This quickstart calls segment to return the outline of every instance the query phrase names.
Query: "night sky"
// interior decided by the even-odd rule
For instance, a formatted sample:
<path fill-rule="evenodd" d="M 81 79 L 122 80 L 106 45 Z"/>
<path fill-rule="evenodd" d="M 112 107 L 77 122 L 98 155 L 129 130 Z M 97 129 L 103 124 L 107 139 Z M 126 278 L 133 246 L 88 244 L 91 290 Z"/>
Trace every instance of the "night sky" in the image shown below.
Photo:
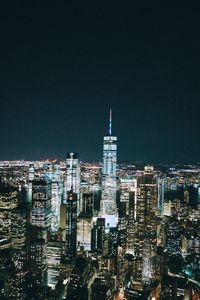
<path fill-rule="evenodd" d="M 111 1 L 104 5 L 102 1 L 95 1 L 89 5 L 84 1 L 73 1 L 74 5 L 67 5 L 68 1 L 55 1 L 56 8 L 50 2 L 40 1 L 44 6 L 31 5 L 32 1 L 1 1 L 10 3 L 8 7 L 1 3 L 0 14 L 0 125 L 0 160 L 9 159 L 23 159 L 64 158 L 67 151 L 79 152 L 81 160 L 101 160 L 103 135 L 108 132 L 109 107 L 113 108 L 113 129 L 118 138 L 118 161 L 173 162 L 198 162 L 200 150 L 200 28 L 199 20 L 200 12 L 199 7 L 165 7 L 148 0 L 148 6 L 142 1 L 128 1 L 142 3 L 135 5 L 128 5 Z M 26 6 L 21 4 L 28 2 Z"/>

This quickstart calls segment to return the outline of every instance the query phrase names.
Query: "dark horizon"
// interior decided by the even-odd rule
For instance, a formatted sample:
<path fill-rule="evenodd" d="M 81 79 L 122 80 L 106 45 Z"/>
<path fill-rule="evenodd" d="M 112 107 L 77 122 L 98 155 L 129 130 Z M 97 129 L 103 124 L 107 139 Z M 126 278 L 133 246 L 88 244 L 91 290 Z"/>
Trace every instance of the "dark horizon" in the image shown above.
<path fill-rule="evenodd" d="M 170 8 L 160 4 L 156 6 L 151 3 L 135 4 L 124 7 L 109 4 L 105 7 L 95 4 L 88 7 L 83 4 L 46 6 L 42 7 L 31 4 L 21 5 L 14 2 L 9 7 L 3 4 L 0 11 L 1 35 L 0 64 L 0 79 L 1 142 L 0 160 L 27 159 L 33 160 L 45 157 L 57 157 L 65 159 L 65 152 L 78 152 L 81 160 L 88 161 L 101 161 L 103 136 L 107 134 L 110 106 L 113 110 L 113 132 L 118 138 L 118 161 L 176 162 L 194 163 L 199 161 L 200 138 L 199 140 L 200 80 L 199 72 L 200 66 L 199 7 L 174 6 Z"/>

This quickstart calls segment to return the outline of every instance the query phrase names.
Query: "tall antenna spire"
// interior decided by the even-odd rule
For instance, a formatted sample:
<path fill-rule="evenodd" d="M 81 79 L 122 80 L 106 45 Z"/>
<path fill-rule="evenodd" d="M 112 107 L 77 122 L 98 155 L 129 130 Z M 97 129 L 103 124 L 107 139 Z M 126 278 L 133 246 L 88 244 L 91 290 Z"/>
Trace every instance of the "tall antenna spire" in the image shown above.
<path fill-rule="evenodd" d="M 112 133 L 112 110 L 110 107 L 109 121 L 109 134 L 111 137 Z"/>

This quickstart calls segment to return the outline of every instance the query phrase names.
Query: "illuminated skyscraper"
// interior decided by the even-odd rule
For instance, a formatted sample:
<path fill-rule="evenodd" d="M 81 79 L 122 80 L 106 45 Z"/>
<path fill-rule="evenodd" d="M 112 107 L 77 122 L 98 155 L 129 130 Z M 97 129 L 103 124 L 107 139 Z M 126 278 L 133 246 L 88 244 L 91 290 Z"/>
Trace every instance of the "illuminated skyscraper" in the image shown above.
<path fill-rule="evenodd" d="M 125 176 L 120 178 L 120 194 L 119 211 L 118 230 L 120 245 L 126 248 L 126 252 L 132 254 L 133 252 L 133 246 L 134 228 L 134 224 L 136 217 L 137 192 L 137 179 L 131 176 Z"/>
<path fill-rule="evenodd" d="M 96 223 L 93 227 L 93 228 L 91 232 L 91 245 L 92 251 L 96 251 L 103 252 L 104 241 L 105 229 L 105 219 L 103 218 L 97 218 L 97 222 Z"/>
<path fill-rule="evenodd" d="M 32 183 L 32 200 L 31 221 L 31 225 L 35 226 L 40 227 L 46 230 L 50 230 L 51 226 L 51 220 L 52 216 L 51 209 L 51 183 L 49 180 L 45 179 L 37 179 L 39 180 L 34 180 Z"/>
<path fill-rule="evenodd" d="M 62 197 L 63 189 L 63 185 L 61 177 L 60 166 L 57 162 L 53 163 L 46 163 L 43 165 L 44 171 L 44 176 L 50 181 L 51 187 L 51 210 L 52 214 L 51 223 L 51 230 L 55 232 L 56 231 L 57 231 L 60 225 L 60 208 Z"/>
<path fill-rule="evenodd" d="M 0 239 L 4 238 L 8 239 L 11 238 L 11 221 L 12 211 L 17 208 L 18 204 L 18 195 L 16 191 L 14 192 L 7 192 L 0 194 Z"/>
<path fill-rule="evenodd" d="M 135 240 L 134 251 L 134 265 L 133 280 L 140 283 L 148 282 L 155 279 L 155 262 L 157 239 L 157 224 L 156 213 L 157 207 L 158 187 L 156 179 L 153 173 L 153 167 L 145 167 L 145 171 L 143 176 L 138 179 L 138 187 L 137 196 L 136 215 Z"/>
<path fill-rule="evenodd" d="M 77 214 L 81 213 L 80 212 L 80 164 L 79 160 L 78 155 L 77 153 L 69 153 L 68 151 L 66 161 L 66 173 L 65 190 L 64 203 L 66 203 L 67 199 L 67 193 L 73 191 L 74 194 L 76 194 L 77 202 Z"/>
<path fill-rule="evenodd" d="M 164 207 L 164 179 L 163 177 L 159 177 L 157 180 L 158 184 L 158 209 L 161 215 L 163 215 Z"/>
<path fill-rule="evenodd" d="M 91 237 L 93 222 L 92 216 L 88 213 L 81 212 L 77 219 L 77 248 L 81 249 L 81 248 L 85 250 L 86 251 L 90 251 L 91 249 L 91 241 L 92 235 Z"/>
<path fill-rule="evenodd" d="M 34 164 L 29 164 L 29 169 L 28 178 L 29 182 L 32 182 L 34 179 Z"/>
<path fill-rule="evenodd" d="M 36 179 L 32 181 L 32 197 L 31 220 L 30 235 L 29 254 L 28 267 L 31 273 L 33 274 L 38 285 L 46 285 L 47 275 L 47 261 L 46 257 L 47 237 L 47 231 L 50 232 L 51 228 L 52 213 L 51 210 L 51 202 L 52 198 L 51 181 L 46 177 L 42 177 Z"/>
<path fill-rule="evenodd" d="M 52 190 L 52 215 L 51 230 L 53 231 L 57 231 L 60 225 L 60 213 L 61 197 L 60 186 L 60 182 L 55 179 L 57 178 L 53 177 L 52 180 L 51 184 Z"/>
<path fill-rule="evenodd" d="M 37 285 L 41 286 L 46 285 L 47 277 L 47 259 L 46 255 L 47 251 L 47 241 L 41 233 L 41 232 L 40 228 L 36 229 L 38 237 L 36 238 L 35 234 L 32 233 L 30 239 L 31 239 L 29 247 L 29 258 L 28 262 L 30 271 L 33 275 L 37 284 Z"/>
<path fill-rule="evenodd" d="M 108 135 L 104 136 L 103 147 L 103 175 L 104 183 L 108 186 L 116 187 L 116 173 L 117 153 L 117 137 L 112 135 L 112 111 L 110 108 L 109 123 L 109 128 Z"/>
<path fill-rule="evenodd" d="M 102 191 L 101 212 L 101 216 L 105 218 L 106 222 L 106 228 L 116 227 L 117 223 L 116 208 L 116 190 L 117 186 L 116 181 L 116 175 L 117 153 L 117 137 L 112 134 L 112 111 L 110 108 L 109 124 L 109 128 L 108 135 L 104 136 L 103 143 L 103 154 L 102 187 Z"/>
<path fill-rule="evenodd" d="M 67 254 L 70 259 L 74 259 L 76 255 L 77 232 L 77 194 L 73 193 L 73 191 L 69 191 L 67 195 L 66 211 L 66 238 Z"/>
<path fill-rule="evenodd" d="M 47 251 L 46 255 L 48 267 L 47 274 L 47 284 L 53 289 L 55 289 L 57 283 L 59 278 L 60 270 L 60 262 L 62 257 L 64 253 L 64 246 L 62 241 L 49 241 L 47 245 Z"/>
<path fill-rule="evenodd" d="M 73 193 L 79 194 L 80 190 L 80 165 L 78 155 L 77 153 L 67 153 L 66 164 L 66 188 L 67 192 L 73 190 Z"/>

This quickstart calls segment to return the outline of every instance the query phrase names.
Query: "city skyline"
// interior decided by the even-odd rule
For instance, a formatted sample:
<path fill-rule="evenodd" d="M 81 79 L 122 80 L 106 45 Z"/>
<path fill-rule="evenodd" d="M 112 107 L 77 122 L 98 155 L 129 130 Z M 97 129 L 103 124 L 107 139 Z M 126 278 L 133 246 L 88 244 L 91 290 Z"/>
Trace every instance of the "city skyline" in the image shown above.
<path fill-rule="evenodd" d="M 189 300 L 199 299 L 200 241 L 199 229 L 200 215 L 200 165 L 189 166 L 146 166 L 125 164 L 119 164 L 117 179 L 116 175 L 115 160 L 117 152 L 117 138 L 110 129 L 103 140 L 103 168 L 97 163 L 80 164 L 77 153 L 68 153 L 65 161 L 40 161 L 30 162 L 24 161 L 2 162 L 0 170 L 0 255 L 1 267 L 0 280 L 0 298 L 11 299 L 44 299 L 60 300 L 64 299 L 105 300 L 125 299 L 130 300 L 165 300 L 184 299 L 186 295 Z"/>
<path fill-rule="evenodd" d="M 1 138 L 0 149 L 0 300 L 33 300 L 37 299 L 66 300 L 200 300 L 200 161 L 199 156 L 200 66 L 199 7 L 194 4 L 158 3 L 147 1 L 113 2 L 104 3 L 93 1 L 90 5 L 85 2 L 56 1 L 47 3 L 4 1 L 0 7 L 0 134 Z"/>
<path fill-rule="evenodd" d="M 106 130 L 107 112 L 111 106 L 114 114 L 114 128 L 119 140 L 119 161 L 172 162 L 198 162 L 200 142 L 198 138 L 199 126 L 198 122 L 199 100 L 200 95 L 198 70 L 200 65 L 199 52 L 200 43 L 198 32 L 198 11 L 196 7 L 173 6 L 173 8 L 148 4 L 132 4 L 126 7 L 107 5 L 106 7 L 95 5 L 87 7 L 83 4 L 70 4 L 41 7 L 13 3 L 12 8 L 3 3 L 1 10 L 1 38 L 0 61 L 1 65 L 0 76 L 1 141 L 0 159 L 42 159 L 48 157 L 65 158 L 65 152 L 78 152 L 81 160 L 100 160 L 102 156 L 101 139 Z"/>

